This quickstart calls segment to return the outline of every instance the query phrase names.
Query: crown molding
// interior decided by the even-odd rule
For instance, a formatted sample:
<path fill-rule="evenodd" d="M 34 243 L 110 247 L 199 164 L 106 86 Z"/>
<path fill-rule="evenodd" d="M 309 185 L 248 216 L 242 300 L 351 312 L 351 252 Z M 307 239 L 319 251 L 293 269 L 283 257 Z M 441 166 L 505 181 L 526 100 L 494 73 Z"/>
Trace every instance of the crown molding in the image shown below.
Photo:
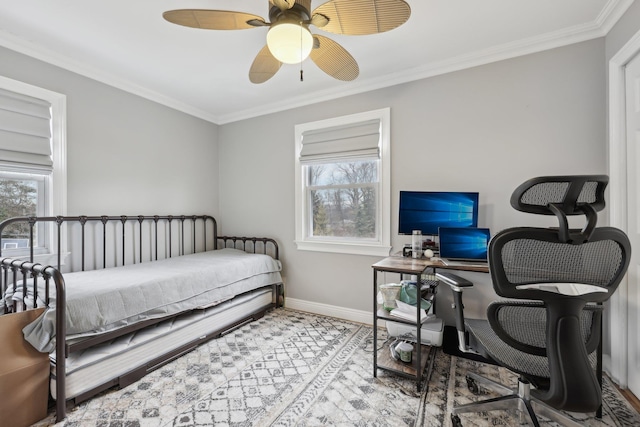
<path fill-rule="evenodd" d="M 633 3 L 633 0 L 609 0 L 595 21 L 595 23 L 602 29 L 604 37 L 609 32 L 627 10 Z"/>
<path fill-rule="evenodd" d="M 134 83 L 130 81 L 74 60 L 69 57 L 52 52 L 0 29 L 0 45 L 6 48 L 77 74 L 141 97 L 201 119 L 217 124 L 219 118 L 206 111 L 199 109 L 177 100 Z"/>

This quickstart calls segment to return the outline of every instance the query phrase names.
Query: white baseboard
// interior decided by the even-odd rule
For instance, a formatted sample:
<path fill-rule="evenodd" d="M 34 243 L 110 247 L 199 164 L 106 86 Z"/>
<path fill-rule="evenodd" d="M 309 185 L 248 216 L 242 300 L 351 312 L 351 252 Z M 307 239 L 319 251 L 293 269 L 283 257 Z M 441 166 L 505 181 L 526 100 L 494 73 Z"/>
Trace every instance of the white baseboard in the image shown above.
<path fill-rule="evenodd" d="M 373 323 L 373 316 L 372 312 L 358 310 L 303 300 L 287 297 L 285 297 L 285 307 L 297 310 L 338 318 L 370 325 Z"/>

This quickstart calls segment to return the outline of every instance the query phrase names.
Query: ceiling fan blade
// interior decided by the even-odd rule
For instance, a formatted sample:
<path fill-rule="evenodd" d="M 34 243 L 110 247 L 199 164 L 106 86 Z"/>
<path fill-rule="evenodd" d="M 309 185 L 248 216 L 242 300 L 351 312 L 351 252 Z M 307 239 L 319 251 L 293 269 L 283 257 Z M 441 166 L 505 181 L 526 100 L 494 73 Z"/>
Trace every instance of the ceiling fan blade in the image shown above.
<path fill-rule="evenodd" d="M 249 72 L 249 78 L 251 82 L 257 84 L 265 82 L 275 75 L 280 68 L 282 63 L 273 57 L 267 45 L 265 45 L 257 55 L 253 62 Z"/>
<path fill-rule="evenodd" d="M 234 30 L 255 28 L 260 25 L 259 22 L 265 23 L 264 19 L 256 15 L 240 12 L 217 10 L 184 9 L 180 10 L 172 10 L 163 13 L 164 19 L 175 24 L 194 28 L 220 30 Z"/>
<path fill-rule="evenodd" d="M 282 10 L 287 10 L 292 8 L 295 4 L 295 0 L 270 0 L 270 2 Z"/>
<path fill-rule="evenodd" d="M 410 6 L 403 0 L 330 0 L 314 10 L 312 15 L 319 14 L 329 18 L 329 22 L 322 29 L 336 34 L 357 35 L 365 35 L 385 32 L 393 29 L 405 23 L 410 16 L 411 12 Z"/>
<path fill-rule="evenodd" d="M 336 42 L 326 37 L 318 35 L 314 35 L 314 45 L 317 43 L 319 47 L 312 49 L 310 56 L 314 63 L 323 71 L 329 75 L 339 80 L 350 81 L 358 77 L 359 73 L 359 66 L 353 57 L 340 45 Z"/>

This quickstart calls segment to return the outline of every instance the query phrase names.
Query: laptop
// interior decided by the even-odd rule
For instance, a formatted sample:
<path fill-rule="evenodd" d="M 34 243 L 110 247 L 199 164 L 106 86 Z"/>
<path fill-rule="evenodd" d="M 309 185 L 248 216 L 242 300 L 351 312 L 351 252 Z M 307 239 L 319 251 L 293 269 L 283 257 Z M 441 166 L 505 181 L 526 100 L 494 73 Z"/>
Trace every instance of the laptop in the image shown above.
<path fill-rule="evenodd" d="M 460 265 L 471 266 L 475 265 L 482 266 L 487 266 L 487 250 L 490 238 L 490 230 L 487 228 L 463 227 L 465 228 L 451 227 L 439 227 L 439 255 L 443 263 L 448 266 Z"/>

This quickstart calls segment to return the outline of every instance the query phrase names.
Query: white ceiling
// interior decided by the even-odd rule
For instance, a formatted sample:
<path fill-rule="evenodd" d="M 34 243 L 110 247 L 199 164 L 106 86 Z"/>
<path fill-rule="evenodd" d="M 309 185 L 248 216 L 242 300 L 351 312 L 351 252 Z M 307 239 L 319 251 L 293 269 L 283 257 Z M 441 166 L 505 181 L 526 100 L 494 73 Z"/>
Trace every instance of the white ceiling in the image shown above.
<path fill-rule="evenodd" d="M 0 5 L 0 45 L 15 50 L 145 97 L 215 123 L 220 124 L 423 78 L 476 65 L 604 36 L 629 6 L 633 0 L 407 0 L 413 13 L 406 24 L 387 33 L 363 36 L 344 36 L 327 33 L 313 27 L 312 32 L 330 37 L 348 50 L 360 65 L 360 76 L 352 82 L 341 82 L 326 75 L 309 59 L 303 63 L 304 82 L 299 82 L 299 65 L 284 65 L 274 77 L 265 83 L 256 85 L 249 82 L 248 71 L 257 53 L 265 44 L 267 28 L 232 31 L 201 30 L 178 26 L 163 20 L 162 13 L 167 10 L 190 8 L 233 10 L 251 13 L 268 18 L 269 0 L 155 0 L 141 1 L 119 0 L 99 1 L 77 0 L 1 0 Z M 322 4 L 325 0 L 312 0 L 312 9 Z"/>

